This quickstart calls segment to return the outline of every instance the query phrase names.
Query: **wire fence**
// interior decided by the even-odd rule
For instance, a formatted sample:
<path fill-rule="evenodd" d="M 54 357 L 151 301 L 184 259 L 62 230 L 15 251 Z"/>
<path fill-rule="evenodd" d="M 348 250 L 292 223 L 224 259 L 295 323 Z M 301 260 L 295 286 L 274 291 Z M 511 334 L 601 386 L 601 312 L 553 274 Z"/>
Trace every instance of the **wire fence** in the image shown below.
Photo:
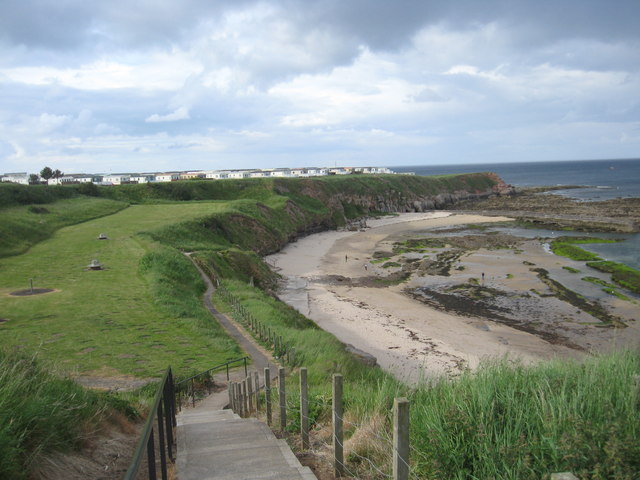
<path fill-rule="evenodd" d="M 242 303 L 242 301 L 221 284 L 218 284 L 217 289 L 224 301 L 230 306 L 233 318 L 246 329 L 251 332 L 252 336 L 264 346 L 273 352 L 274 357 L 282 362 L 291 366 L 295 365 L 296 355 L 296 351 L 291 342 L 285 340 L 275 329 L 256 318 Z"/>

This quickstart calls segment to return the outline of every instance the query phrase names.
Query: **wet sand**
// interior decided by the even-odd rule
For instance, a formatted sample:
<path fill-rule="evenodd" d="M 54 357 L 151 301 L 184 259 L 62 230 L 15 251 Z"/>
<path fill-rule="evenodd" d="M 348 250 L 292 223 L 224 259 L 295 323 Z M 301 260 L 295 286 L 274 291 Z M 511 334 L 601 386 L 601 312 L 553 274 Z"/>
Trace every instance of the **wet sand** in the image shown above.
<path fill-rule="evenodd" d="M 414 275 L 406 282 L 388 286 L 376 284 L 376 279 L 384 278 L 395 270 L 372 262 L 374 252 L 391 251 L 394 242 L 431 228 L 509 221 L 507 217 L 486 217 L 475 215 L 453 215 L 447 212 L 406 214 L 369 222 L 367 230 L 355 232 L 326 232 L 303 238 L 265 259 L 288 281 L 281 293 L 281 298 L 339 339 L 375 356 L 380 366 L 402 380 L 411 382 L 441 374 L 454 375 L 465 368 L 475 368 L 483 359 L 506 356 L 522 360 L 526 363 L 554 357 L 579 358 L 593 345 L 589 342 L 575 345 L 574 340 L 581 339 L 593 318 L 578 318 L 559 338 L 568 340 L 553 342 L 548 337 L 485 318 L 457 314 L 430 306 L 406 293 L 411 290 L 440 280 L 444 277 Z M 482 249 L 468 253 L 464 259 L 466 267 L 446 281 L 466 281 L 472 276 L 479 277 L 484 271 L 486 286 L 501 288 L 508 282 L 508 289 L 525 292 L 545 287 L 522 261 L 528 259 L 539 268 L 551 269 L 558 268 L 558 257 L 548 253 L 534 242 L 528 242 L 514 255 Z M 530 300 L 560 315 L 569 315 L 571 307 L 556 299 L 547 297 Z M 602 338 L 593 340 L 595 347 L 610 341 L 615 332 L 607 332 Z"/>

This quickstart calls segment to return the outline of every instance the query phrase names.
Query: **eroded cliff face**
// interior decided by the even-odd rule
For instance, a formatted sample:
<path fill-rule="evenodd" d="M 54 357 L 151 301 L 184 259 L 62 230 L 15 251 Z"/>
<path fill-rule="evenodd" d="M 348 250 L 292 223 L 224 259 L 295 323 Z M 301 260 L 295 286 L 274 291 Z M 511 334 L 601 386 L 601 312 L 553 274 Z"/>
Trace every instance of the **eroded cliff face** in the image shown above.
<path fill-rule="evenodd" d="M 207 228 L 216 232 L 241 249 L 247 249 L 263 255 L 275 252 L 298 237 L 343 226 L 354 220 L 374 213 L 409 212 L 420 212 L 445 208 L 462 200 L 477 199 L 512 193 L 512 189 L 494 174 L 470 174 L 449 176 L 434 180 L 429 177 L 416 177 L 402 176 L 362 178 L 364 177 L 322 180 L 314 179 L 279 179 L 272 184 L 273 193 L 287 198 L 282 206 L 270 207 L 265 203 L 257 202 L 254 213 L 236 213 L 213 217 L 208 221 Z"/>
<path fill-rule="evenodd" d="M 346 218 L 353 217 L 353 212 L 363 215 L 373 212 L 397 213 L 412 212 L 421 212 L 445 208 L 463 200 L 485 199 L 492 196 L 511 195 L 516 192 L 513 186 L 506 184 L 495 172 L 452 176 L 445 181 L 430 182 L 428 177 L 406 178 L 406 183 L 398 182 L 384 189 L 384 182 L 379 185 L 372 184 L 370 188 L 354 192 L 345 178 L 345 188 L 341 190 L 331 191 L 318 182 L 309 182 L 298 191 L 300 195 L 318 200 L 335 212 L 339 212 Z M 275 186 L 277 193 L 286 195 L 290 192 L 285 184 Z"/>

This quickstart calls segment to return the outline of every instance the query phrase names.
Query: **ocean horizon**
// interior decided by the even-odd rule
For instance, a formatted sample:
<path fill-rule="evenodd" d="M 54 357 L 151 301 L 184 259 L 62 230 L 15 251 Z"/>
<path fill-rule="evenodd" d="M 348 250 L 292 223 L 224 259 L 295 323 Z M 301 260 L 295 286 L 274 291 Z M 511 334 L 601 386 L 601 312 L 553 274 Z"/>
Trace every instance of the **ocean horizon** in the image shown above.
<path fill-rule="evenodd" d="M 556 193 L 584 201 L 601 201 L 617 198 L 640 197 L 640 159 L 606 159 L 598 160 L 549 161 L 542 162 L 482 163 L 477 164 L 404 166 L 388 167 L 398 173 L 413 173 L 423 176 L 483 172 L 493 172 L 499 175 L 506 183 L 519 187 L 571 185 L 580 185 L 586 188 L 561 190 Z"/>

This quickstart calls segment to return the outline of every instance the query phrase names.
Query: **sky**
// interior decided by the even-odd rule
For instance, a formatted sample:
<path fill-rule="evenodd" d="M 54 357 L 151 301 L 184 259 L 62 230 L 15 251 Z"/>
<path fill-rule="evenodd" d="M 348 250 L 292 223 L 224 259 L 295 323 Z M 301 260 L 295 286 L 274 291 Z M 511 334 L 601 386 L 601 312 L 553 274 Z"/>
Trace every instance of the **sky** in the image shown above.
<path fill-rule="evenodd" d="M 45 165 L 69 173 L 101 173 L 315 166 L 387 166 L 460 164 L 640 157 L 640 0 L 443 0 L 231 0 L 0 0 L 0 172 L 39 172 Z"/>

